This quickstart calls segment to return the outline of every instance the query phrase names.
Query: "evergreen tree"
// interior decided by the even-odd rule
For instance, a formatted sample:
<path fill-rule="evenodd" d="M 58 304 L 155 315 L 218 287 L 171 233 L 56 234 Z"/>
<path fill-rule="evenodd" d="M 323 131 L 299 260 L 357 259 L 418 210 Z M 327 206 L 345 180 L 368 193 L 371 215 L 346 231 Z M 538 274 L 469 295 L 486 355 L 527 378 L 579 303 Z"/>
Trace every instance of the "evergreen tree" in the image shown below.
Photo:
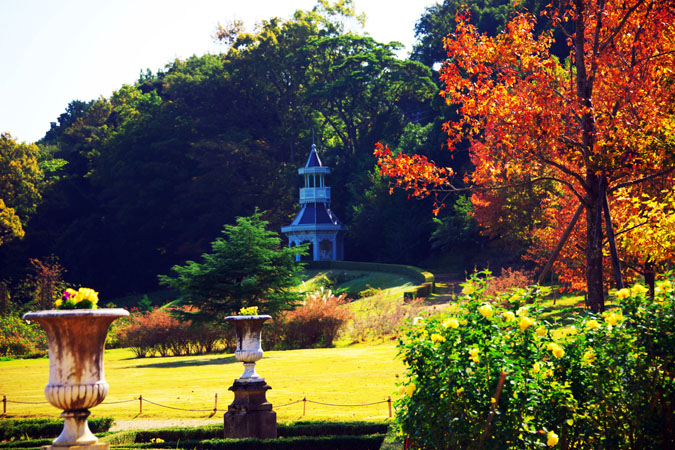
<path fill-rule="evenodd" d="M 212 322 L 236 312 L 243 307 L 258 306 L 261 313 L 274 314 L 281 310 L 292 308 L 300 299 L 300 294 L 292 289 L 301 282 L 299 276 L 301 267 L 295 260 L 295 256 L 306 252 L 306 247 L 280 248 L 280 239 L 277 233 L 266 229 L 268 222 L 261 219 L 262 213 L 257 210 L 251 217 L 238 217 L 235 225 L 226 225 L 221 233 L 225 236 L 220 237 L 211 243 L 212 252 L 202 254 L 203 263 L 189 261 L 183 266 L 176 265 L 171 270 L 177 274 L 175 277 L 159 275 L 160 283 L 181 292 L 181 304 L 194 307 L 197 311 L 190 312 L 191 319 Z"/>

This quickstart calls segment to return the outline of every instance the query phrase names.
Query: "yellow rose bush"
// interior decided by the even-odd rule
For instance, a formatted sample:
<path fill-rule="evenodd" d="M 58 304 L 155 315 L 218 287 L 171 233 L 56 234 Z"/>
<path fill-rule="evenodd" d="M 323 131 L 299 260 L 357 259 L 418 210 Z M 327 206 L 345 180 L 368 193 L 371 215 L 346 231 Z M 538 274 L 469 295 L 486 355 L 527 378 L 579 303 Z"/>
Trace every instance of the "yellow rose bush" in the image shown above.
<path fill-rule="evenodd" d="M 659 298 L 651 302 L 640 289 L 632 289 L 623 300 L 603 317 L 588 313 L 551 323 L 542 318 L 538 300 L 532 297 L 524 309 L 526 296 L 515 302 L 491 301 L 482 293 L 490 275 L 483 272 L 467 281 L 474 291 L 458 298 L 460 309 L 426 317 L 424 321 L 405 329 L 399 339 L 399 352 L 408 369 L 398 399 L 396 422 L 400 433 L 409 438 L 410 449 L 484 449 L 599 448 L 623 449 L 668 447 L 672 443 L 673 425 L 669 419 L 675 412 L 675 314 L 675 294 L 663 288 Z M 495 412 L 486 435 L 486 421 L 493 407 Z M 498 386 L 502 372 L 506 378 L 500 390 Z M 555 332 L 564 325 L 566 333 Z"/>

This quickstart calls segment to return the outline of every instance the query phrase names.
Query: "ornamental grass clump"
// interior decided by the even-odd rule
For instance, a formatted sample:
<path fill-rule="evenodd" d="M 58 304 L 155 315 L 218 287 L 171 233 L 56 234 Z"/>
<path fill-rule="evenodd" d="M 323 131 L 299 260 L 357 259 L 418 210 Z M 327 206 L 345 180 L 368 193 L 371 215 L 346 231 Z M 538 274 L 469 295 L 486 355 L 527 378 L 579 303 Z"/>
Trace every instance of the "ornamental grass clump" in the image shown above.
<path fill-rule="evenodd" d="M 397 425 L 400 433 L 408 439 L 410 449 L 525 449 L 546 448 L 575 449 L 630 449 L 675 448 L 673 421 L 675 408 L 675 294 L 669 281 L 652 302 L 641 288 L 631 289 L 617 307 L 601 315 L 585 314 L 552 324 L 541 318 L 540 299 L 526 292 L 522 297 L 512 296 L 504 307 L 484 294 L 490 274 L 482 273 L 471 277 L 466 283 L 459 308 L 449 313 L 430 316 L 409 325 L 399 340 L 399 352 L 407 367 L 407 375 L 399 390 L 401 397 L 397 403 Z M 564 325 L 566 333 L 555 331 Z M 626 291 L 613 296 L 618 300 Z"/>

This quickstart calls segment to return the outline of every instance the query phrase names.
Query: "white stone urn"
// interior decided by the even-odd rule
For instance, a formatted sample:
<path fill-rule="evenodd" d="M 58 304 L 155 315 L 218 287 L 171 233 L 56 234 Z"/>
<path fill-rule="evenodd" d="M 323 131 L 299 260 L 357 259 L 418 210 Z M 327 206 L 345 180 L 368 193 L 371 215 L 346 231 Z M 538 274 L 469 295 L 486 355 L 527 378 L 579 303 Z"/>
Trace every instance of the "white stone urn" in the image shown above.
<path fill-rule="evenodd" d="M 97 444 L 98 438 L 91 433 L 86 420 L 90 413 L 89 409 L 99 404 L 105 399 L 109 388 L 104 375 L 104 345 L 109 326 L 115 319 L 129 315 L 128 311 L 121 309 L 76 309 L 74 310 L 51 310 L 32 312 L 24 314 L 24 320 L 38 322 L 44 329 L 47 336 L 49 352 L 49 380 L 45 390 L 45 396 L 50 404 L 64 411 L 61 415 L 64 419 L 64 428 L 60 435 L 52 442 L 52 447 L 59 448 L 75 447 L 82 448 L 108 448 L 108 444 Z"/>
<path fill-rule="evenodd" d="M 240 316 L 229 316 L 224 319 L 227 321 L 231 321 L 235 327 L 237 341 L 237 345 L 235 353 L 235 359 L 244 363 L 244 372 L 238 380 L 242 382 L 265 381 L 257 373 L 255 369 L 255 362 L 261 359 L 263 355 L 263 351 L 261 345 L 261 332 L 263 323 L 272 317 L 268 315 L 242 315 Z"/>

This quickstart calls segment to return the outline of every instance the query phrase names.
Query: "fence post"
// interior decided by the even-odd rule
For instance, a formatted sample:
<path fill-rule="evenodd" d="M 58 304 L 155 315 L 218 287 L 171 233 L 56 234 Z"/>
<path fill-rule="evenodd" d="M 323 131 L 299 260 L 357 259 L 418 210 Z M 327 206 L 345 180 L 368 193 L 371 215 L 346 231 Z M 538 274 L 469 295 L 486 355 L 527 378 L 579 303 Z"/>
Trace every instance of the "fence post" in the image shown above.
<path fill-rule="evenodd" d="M 140 394 L 139 397 L 139 414 L 142 414 L 142 394 Z"/>
<path fill-rule="evenodd" d="M 306 404 L 307 400 L 305 396 L 303 399 L 303 416 L 305 416 L 306 410 Z"/>
<path fill-rule="evenodd" d="M 3 395 L 3 414 L 6 414 L 6 404 L 7 402 L 6 395 Z"/>
<path fill-rule="evenodd" d="M 218 393 L 215 393 L 215 397 L 214 410 L 214 415 L 217 411 L 218 395 Z"/>
<path fill-rule="evenodd" d="M 392 404 L 391 397 L 389 396 L 387 401 L 388 405 L 389 413 L 389 418 L 393 417 L 392 416 Z"/>

